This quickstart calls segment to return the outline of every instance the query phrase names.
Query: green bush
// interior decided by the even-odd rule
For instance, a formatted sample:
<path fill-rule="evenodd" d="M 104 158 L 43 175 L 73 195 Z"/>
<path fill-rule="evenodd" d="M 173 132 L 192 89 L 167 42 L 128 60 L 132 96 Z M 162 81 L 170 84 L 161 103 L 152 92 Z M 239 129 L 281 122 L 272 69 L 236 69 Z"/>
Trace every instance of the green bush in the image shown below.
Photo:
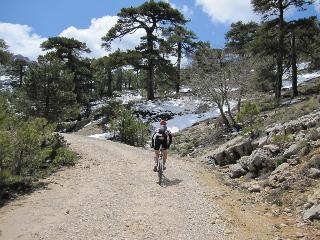
<path fill-rule="evenodd" d="M 248 102 L 248 101 L 243 104 L 243 105 L 239 113 L 237 113 L 236 117 L 236 121 L 240 123 L 244 128 L 242 133 L 248 134 L 252 137 L 254 137 L 260 134 L 263 125 L 262 122 L 261 118 L 259 118 L 260 109 L 258 107 L 256 103 Z"/>
<path fill-rule="evenodd" d="M 54 124 L 50 124 L 43 118 L 25 119 L 14 113 L 9 107 L 9 105 L 6 99 L 0 96 L 0 186 L 8 189 L 19 181 L 22 185 L 30 180 L 39 178 L 47 175 L 60 165 L 70 165 L 75 162 L 76 156 L 68 150 L 66 149 L 66 145 L 62 136 L 53 132 L 55 128 Z"/>
<path fill-rule="evenodd" d="M 144 123 L 136 118 L 131 110 L 128 109 L 124 107 L 121 107 L 117 113 L 117 117 L 113 118 L 110 123 L 110 130 L 114 132 L 114 134 L 118 140 L 124 143 L 134 146 L 143 146 L 146 144 L 148 135 L 149 135 L 149 127 L 147 123 Z"/>
<path fill-rule="evenodd" d="M 276 143 L 277 144 L 282 144 L 292 141 L 293 137 L 292 135 L 288 134 L 279 134 L 272 136 L 272 142 Z"/>
<path fill-rule="evenodd" d="M 57 166 L 71 166 L 75 164 L 78 157 L 77 156 L 75 153 L 66 148 L 60 148 L 57 150 L 57 154 L 55 158 L 54 159 L 54 164 Z"/>

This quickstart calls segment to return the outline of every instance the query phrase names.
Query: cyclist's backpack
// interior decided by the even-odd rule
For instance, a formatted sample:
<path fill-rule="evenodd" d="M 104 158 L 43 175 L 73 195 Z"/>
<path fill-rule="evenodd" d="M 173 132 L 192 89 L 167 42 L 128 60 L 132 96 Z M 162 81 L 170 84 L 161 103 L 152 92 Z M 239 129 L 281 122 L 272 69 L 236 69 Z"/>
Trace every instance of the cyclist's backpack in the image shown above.
<path fill-rule="evenodd" d="M 167 136 L 167 133 L 166 128 L 162 127 L 156 130 L 155 138 L 159 140 L 165 140 Z"/>

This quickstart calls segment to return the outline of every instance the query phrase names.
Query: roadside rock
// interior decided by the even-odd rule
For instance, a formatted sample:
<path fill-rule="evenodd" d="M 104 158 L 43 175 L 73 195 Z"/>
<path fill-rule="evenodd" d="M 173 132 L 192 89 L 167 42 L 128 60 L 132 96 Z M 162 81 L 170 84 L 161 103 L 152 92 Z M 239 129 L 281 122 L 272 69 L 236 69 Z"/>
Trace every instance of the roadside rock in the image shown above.
<path fill-rule="evenodd" d="M 260 192 L 261 190 L 261 186 L 259 185 L 255 185 L 257 184 L 251 186 L 247 189 L 251 192 Z"/>
<path fill-rule="evenodd" d="M 248 172 L 244 169 L 243 169 L 242 165 L 238 163 L 237 164 L 231 165 L 230 168 L 230 172 L 229 174 L 230 178 L 238 178 L 246 174 Z"/>
<path fill-rule="evenodd" d="M 264 168 L 269 168 L 272 164 L 270 158 L 270 156 L 268 156 L 268 151 L 260 148 L 256 150 L 250 155 L 251 156 L 245 158 L 241 158 L 239 162 L 245 170 L 249 171 L 250 172 L 256 172 L 256 174 L 260 170 Z"/>
<path fill-rule="evenodd" d="M 266 130 L 267 135 L 271 136 L 275 134 L 281 133 L 282 134 L 293 134 L 301 130 L 305 130 L 309 128 L 315 127 L 320 121 L 320 111 L 316 111 L 312 113 L 311 113 L 300 118 L 295 120 L 292 120 L 288 122 L 281 124 L 277 124 L 267 129 Z"/>
<path fill-rule="evenodd" d="M 257 139 L 255 139 L 252 143 L 253 148 L 255 149 L 259 147 L 261 148 L 262 147 L 267 144 L 269 139 L 268 136 L 264 136 L 262 137 L 261 137 Z"/>
<path fill-rule="evenodd" d="M 301 150 L 302 146 L 301 148 L 301 143 L 299 142 L 300 143 L 295 143 L 290 146 L 283 154 L 284 157 L 287 158 L 292 157 L 290 156 L 295 155 Z"/>
<path fill-rule="evenodd" d="M 309 168 L 308 175 L 309 177 L 315 179 L 320 178 L 320 170 L 316 168 L 311 168 L 310 170 Z"/>
<path fill-rule="evenodd" d="M 273 154 L 276 154 L 280 152 L 280 147 L 278 145 L 272 144 L 267 144 L 269 145 L 265 145 L 264 144 L 263 149 L 265 149 L 269 151 Z"/>
<path fill-rule="evenodd" d="M 315 219 L 319 220 L 320 218 L 320 205 L 314 205 L 314 206 L 308 209 L 303 212 L 303 219 L 306 220 L 315 220 Z"/>
<path fill-rule="evenodd" d="M 243 156 L 250 155 L 253 150 L 253 147 L 251 143 L 253 141 L 249 138 L 245 138 L 241 136 L 235 138 L 224 144 L 214 151 L 209 154 L 208 154 L 207 158 L 214 160 L 214 162 L 218 165 L 222 166 L 230 164 L 235 164 L 237 160 L 241 158 Z"/>
<path fill-rule="evenodd" d="M 279 174 L 283 172 L 289 168 L 289 164 L 287 163 L 283 163 L 277 167 L 271 174 L 271 175 L 275 175 Z"/>

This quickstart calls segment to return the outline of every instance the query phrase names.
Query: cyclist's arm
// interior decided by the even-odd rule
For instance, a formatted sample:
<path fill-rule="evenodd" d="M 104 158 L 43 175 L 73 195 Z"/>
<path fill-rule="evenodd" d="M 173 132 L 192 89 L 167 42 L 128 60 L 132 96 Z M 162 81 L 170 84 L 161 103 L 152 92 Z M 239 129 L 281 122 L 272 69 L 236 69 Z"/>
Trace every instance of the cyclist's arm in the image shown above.
<path fill-rule="evenodd" d="M 172 136 L 170 131 L 168 135 L 169 137 L 169 144 L 168 145 L 170 146 L 172 142 Z"/>
<path fill-rule="evenodd" d="M 154 148 L 154 138 L 155 132 L 152 136 L 151 147 Z"/>

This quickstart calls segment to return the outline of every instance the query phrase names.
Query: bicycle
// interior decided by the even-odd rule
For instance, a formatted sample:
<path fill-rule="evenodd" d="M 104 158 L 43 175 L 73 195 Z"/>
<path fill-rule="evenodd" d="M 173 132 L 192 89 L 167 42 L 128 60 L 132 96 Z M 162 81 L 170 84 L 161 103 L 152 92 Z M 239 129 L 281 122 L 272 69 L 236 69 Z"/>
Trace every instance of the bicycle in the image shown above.
<path fill-rule="evenodd" d="M 157 163 L 158 180 L 159 185 L 163 184 L 162 183 L 163 177 L 163 155 L 162 148 L 160 148 L 159 157 Z"/>

